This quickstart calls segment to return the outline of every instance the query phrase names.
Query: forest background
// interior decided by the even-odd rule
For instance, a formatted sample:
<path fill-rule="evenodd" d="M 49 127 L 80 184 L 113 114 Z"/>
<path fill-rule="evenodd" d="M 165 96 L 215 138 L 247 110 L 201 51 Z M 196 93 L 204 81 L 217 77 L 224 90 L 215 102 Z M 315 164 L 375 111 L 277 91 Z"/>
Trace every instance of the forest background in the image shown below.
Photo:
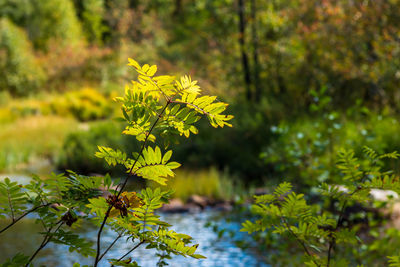
<path fill-rule="evenodd" d="M 127 137 L 121 136 L 122 126 L 115 120 L 120 108 L 109 100 L 123 92 L 123 84 L 133 78 L 126 65 L 129 56 L 141 62 L 158 65 L 160 72 L 179 75 L 189 72 L 205 91 L 220 96 L 230 104 L 229 113 L 234 115 L 233 128 L 212 131 L 200 123 L 199 134 L 174 149 L 174 158 L 187 168 L 171 184 L 179 197 L 186 198 L 193 194 L 207 195 L 214 198 L 233 199 L 238 195 L 251 193 L 254 188 L 276 185 L 284 179 L 292 183 L 299 192 L 308 192 L 320 182 L 332 182 L 336 169 L 336 155 L 341 147 L 353 149 L 359 156 L 365 144 L 382 154 L 400 149 L 399 121 L 400 95 L 398 88 L 400 77 L 400 0 L 355 1 L 307 0 L 147 0 L 0 0 L 0 173 L 47 173 L 51 170 L 72 170 L 85 174 L 112 172 L 115 177 L 123 171 L 112 170 L 94 155 L 98 145 L 124 148 L 127 152 L 135 150 L 137 144 Z M 398 163 L 389 160 L 386 167 L 399 171 Z"/>

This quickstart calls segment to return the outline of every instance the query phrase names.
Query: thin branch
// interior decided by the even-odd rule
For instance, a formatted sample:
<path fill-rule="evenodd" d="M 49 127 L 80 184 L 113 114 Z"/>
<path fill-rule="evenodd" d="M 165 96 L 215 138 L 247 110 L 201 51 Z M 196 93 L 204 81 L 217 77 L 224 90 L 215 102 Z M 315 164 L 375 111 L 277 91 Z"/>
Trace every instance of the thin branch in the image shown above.
<path fill-rule="evenodd" d="M 108 247 L 104 252 L 99 258 L 99 261 L 101 261 L 101 260 L 108 252 L 114 245 L 122 236 L 122 234 L 120 234 Z"/>
<path fill-rule="evenodd" d="M 314 259 L 312 255 L 309 251 L 304 242 L 291 230 L 290 226 L 284 218 L 283 216 L 282 219 L 286 227 L 290 233 L 297 241 L 301 245 L 308 256 L 309 256 L 316 266 L 320 266 Z"/>
<path fill-rule="evenodd" d="M 286 220 L 284 216 L 282 216 L 282 212 L 280 208 L 278 206 L 278 208 L 280 215 L 281 219 L 291 235 L 293 235 L 293 236 L 297 241 L 303 248 L 306 253 L 311 259 L 314 263 L 315 265 L 319 267 L 320 265 L 314 259 L 312 255 L 303 241 L 294 233 L 290 227 L 289 223 Z"/>
<path fill-rule="evenodd" d="M 171 102 L 171 100 L 168 100 L 162 111 L 160 113 L 156 120 L 151 127 L 145 139 L 140 151 L 128 173 L 123 184 L 122 185 L 117 195 L 117 199 L 118 199 L 126 185 L 128 181 L 128 180 L 133 174 L 132 172 L 135 166 L 138 161 L 140 156 L 141 156 L 146 145 L 149 137 L 151 133 L 160 119 L 162 115 L 168 106 Z M 103 220 L 98 232 L 97 239 L 97 249 L 96 256 L 94 264 L 94 267 L 97 267 L 98 263 L 100 260 L 100 253 L 101 247 L 100 249 L 101 241 L 101 235 L 112 208 L 112 205 L 110 205 L 106 212 Z"/>
<path fill-rule="evenodd" d="M 50 205 L 50 203 L 42 205 L 41 205 L 31 209 L 31 210 L 28 211 L 24 213 L 20 216 L 14 220 L 8 225 L 2 229 L 0 230 L 0 234 L 2 233 L 15 224 L 20 220 L 29 214 L 40 208 Z"/>
<path fill-rule="evenodd" d="M 336 232 L 339 228 L 340 224 L 343 219 L 344 214 L 346 206 L 347 206 L 348 199 L 345 199 L 345 200 L 340 211 L 338 219 L 336 223 L 335 229 L 332 231 Z M 328 251 L 327 266 L 328 267 L 330 266 L 330 263 L 332 255 L 332 250 L 334 247 L 336 243 L 336 238 L 334 237 L 333 236 L 329 243 Z M 353 192 L 348 195 L 351 196 L 361 190 L 361 188 L 356 188 Z"/>
<path fill-rule="evenodd" d="M 117 260 L 120 261 L 128 255 L 135 250 L 141 245 L 146 242 L 144 241 L 146 240 L 143 240 L 140 242 L 126 253 Z"/>
<path fill-rule="evenodd" d="M 196 111 L 200 113 L 199 111 L 201 111 L 202 114 L 207 116 L 214 117 L 216 116 L 210 113 L 205 111 L 204 108 L 200 108 L 199 106 L 189 102 L 179 101 L 179 100 L 177 101 L 171 101 L 171 102 L 184 105 L 192 106 L 192 108 Z"/>
<path fill-rule="evenodd" d="M 56 233 L 64 223 L 61 219 L 56 225 L 58 225 L 58 226 L 55 231 L 54 230 L 52 234 L 51 231 L 53 228 L 54 227 L 50 227 L 47 232 L 41 244 L 38 248 L 30 258 L 26 264 L 25 267 L 28 267 L 29 265 L 40 251 L 51 241 L 52 235 Z"/>
<path fill-rule="evenodd" d="M 158 89 L 162 94 L 167 102 L 167 103 L 170 102 L 171 102 L 171 100 L 173 97 L 172 98 L 167 96 L 164 92 L 160 87 L 157 82 L 153 80 L 153 78 L 147 75 L 146 75 L 156 86 Z M 162 110 L 161 115 L 163 112 Z"/>

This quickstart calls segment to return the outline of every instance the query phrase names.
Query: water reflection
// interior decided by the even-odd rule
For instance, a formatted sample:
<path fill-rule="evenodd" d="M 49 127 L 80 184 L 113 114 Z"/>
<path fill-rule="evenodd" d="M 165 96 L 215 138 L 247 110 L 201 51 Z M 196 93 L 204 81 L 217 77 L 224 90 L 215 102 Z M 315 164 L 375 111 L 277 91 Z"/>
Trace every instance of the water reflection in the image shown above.
<path fill-rule="evenodd" d="M 172 224 L 175 231 L 191 235 L 199 246 L 198 253 L 205 255 L 208 259 L 198 260 L 173 255 L 173 259 L 168 261 L 172 266 L 267 266 L 259 256 L 250 251 L 243 251 L 228 237 L 220 239 L 210 228 L 205 227 L 206 222 L 210 220 L 216 220 L 218 224 L 237 232 L 236 238 L 246 238 L 247 236 L 243 233 L 239 233 L 240 223 L 226 223 L 221 213 L 216 211 L 209 210 L 198 214 L 162 214 L 162 219 Z M 13 229 L 2 234 L 0 244 L 0 263 L 17 252 L 21 252 L 27 255 L 31 255 L 41 241 L 41 236 L 32 233 L 42 230 L 40 226 L 33 223 L 33 220 L 26 220 L 15 225 Z M 49 247 L 42 251 L 35 262 L 35 265 L 39 265 L 63 267 L 70 266 L 75 262 L 79 262 L 82 264 L 92 264 L 92 259 L 85 258 L 75 253 L 69 253 L 67 247 L 62 245 L 49 244 Z M 152 266 L 156 266 L 158 259 L 155 255 L 155 251 L 141 247 L 130 255 L 143 267 Z M 117 257 L 128 251 L 132 247 L 132 243 L 127 243 L 122 239 L 108 254 L 109 257 Z M 111 242 L 115 239 L 115 234 L 110 232 L 105 232 L 102 242 L 107 243 Z M 86 228 L 85 236 L 94 240 L 96 233 L 96 228 Z M 103 260 L 99 266 L 109 266 L 107 261 Z"/>

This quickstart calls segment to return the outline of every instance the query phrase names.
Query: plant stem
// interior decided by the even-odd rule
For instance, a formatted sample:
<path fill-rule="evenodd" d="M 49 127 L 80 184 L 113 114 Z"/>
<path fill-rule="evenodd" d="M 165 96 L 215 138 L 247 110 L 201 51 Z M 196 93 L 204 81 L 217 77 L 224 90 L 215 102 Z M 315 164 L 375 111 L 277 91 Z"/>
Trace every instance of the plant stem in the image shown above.
<path fill-rule="evenodd" d="M 335 229 L 332 231 L 336 232 L 338 229 L 342 220 L 343 220 L 344 212 L 347 205 L 348 199 L 345 199 L 345 200 L 340 211 L 338 219 L 336 223 Z M 331 266 L 330 265 L 330 261 L 332 256 L 332 250 L 334 247 L 336 242 L 336 238 L 334 237 L 330 240 L 328 250 L 327 267 Z M 363 189 L 361 188 L 356 188 L 353 192 L 348 195 L 351 196 L 358 192 L 359 191 Z"/>
<path fill-rule="evenodd" d="M 283 221 L 286 227 L 290 233 L 297 241 L 303 248 L 307 255 L 311 258 L 315 265 L 319 267 L 320 265 L 314 260 L 312 255 L 309 251 L 304 242 L 300 240 L 296 234 L 291 230 L 290 226 L 284 218 L 282 218 Z"/>
<path fill-rule="evenodd" d="M 171 102 L 171 100 L 169 99 L 163 109 L 157 117 L 156 121 L 154 122 L 149 131 L 144 141 L 140 151 L 138 155 L 128 173 L 117 195 L 117 199 L 118 199 L 126 185 L 128 181 L 128 180 L 133 174 L 132 172 L 140 156 L 141 156 L 146 145 L 149 137 L 151 133 L 162 116 L 168 106 Z M 98 232 L 97 239 L 97 249 L 96 256 L 94 264 L 94 267 L 97 267 L 98 263 L 100 260 L 100 252 L 101 238 L 101 234 L 104 228 L 106 222 L 109 216 L 110 212 L 112 208 L 111 204 L 107 210 L 101 225 Z"/>
<path fill-rule="evenodd" d="M 40 208 L 50 205 L 51 204 L 45 204 L 43 205 L 38 206 L 34 208 L 33 208 L 30 210 L 22 214 L 22 215 L 15 219 L 8 225 L 2 229 L 0 230 L 0 234 L 2 233 L 12 226 L 20 220 L 29 214 Z"/>
<path fill-rule="evenodd" d="M 336 241 L 336 238 L 334 237 L 333 236 L 329 243 L 328 251 L 327 266 L 328 267 L 330 266 L 330 262 L 332 255 L 332 250 L 335 245 Z M 339 214 L 338 221 L 337 219 L 336 225 L 334 231 L 335 232 L 337 231 L 342 220 L 347 203 L 347 199 L 346 199 L 343 204 Z"/>
<path fill-rule="evenodd" d="M 101 261 L 101 260 L 114 245 L 122 236 L 123 235 L 118 235 L 118 236 L 108 247 L 104 252 L 99 258 L 99 261 Z"/>
<path fill-rule="evenodd" d="M 144 240 L 143 240 L 140 242 L 126 253 L 121 257 L 117 260 L 120 261 L 136 249 L 146 241 Z M 112 266 L 114 266 L 113 264 Z"/>
<path fill-rule="evenodd" d="M 30 258 L 28 262 L 26 263 L 25 267 L 28 267 L 29 265 L 40 251 L 50 242 L 52 237 L 51 234 L 52 227 L 50 228 L 49 228 L 41 244 L 38 248 Z M 59 221 L 56 225 L 58 224 L 58 226 L 54 232 L 52 234 L 56 233 L 64 223 L 63 221 Z"/>

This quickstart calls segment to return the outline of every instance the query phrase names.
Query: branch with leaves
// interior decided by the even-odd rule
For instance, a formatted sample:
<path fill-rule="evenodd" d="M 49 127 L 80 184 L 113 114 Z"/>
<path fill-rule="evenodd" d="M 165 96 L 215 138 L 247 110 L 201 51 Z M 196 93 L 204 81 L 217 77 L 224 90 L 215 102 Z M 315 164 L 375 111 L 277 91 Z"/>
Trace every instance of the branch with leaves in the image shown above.
<path fill-rule="evenodd" d="M 130 233 L 132 240 L 137 239 L 150 244 L 152 239 L 147 234 L 155 230 L 154 226 L 166 228 L 170 225 L 160 221 L 150 210 L 161 207 L 165 200 L 161 200 L 161 195 L 164 199 L 168 193 L 157 190 L 153 192 L 149 189 L 138 194 L 141 204 L 133 210 L 129 210 L 131 202 L 124 200 L 122 196 L 126 185 L 130 177 L 139 177 L 157 182 L 161 185 L 165 185 L 169 178 L 174 176 L 173 170 L 179 167 L 179 163 L 171 161 L 172 151 L 166 151 L 163 155 L 161 147 L 148 145 L 148 141 L 154 143 L 159 136 L 164 139 L 165 149 L 168 145 L 172 136 L 177 135 L 188 137 L 192 134 L 196 134 L 199 130 L 193 125 L 205 115 L 213 127 L 231 126 L 227 121 L 231 120 L 233 116 L 221 114 L 226 110 L 227 104 L 220 102 L 214 102 L 217 98 L 213 96 L 205 96 L 199 97 L 201 90 L 196 81 L 192 81 L 190 77 L 184 76 L 179 80 L 167 75 L 155 76 L 157 69 L 156 65 L 150 66 L 146 64 L 142 66 L 133 59 L 129 59 L 129 66 L 133 67 L 138 74 L 137 80 L 126 86 L 124 96 L 114 98 L 122 104 L 122 119 L 128 124 L 122 134 L 133 135 L 142 145 L 140 151 L 129 157 L 123 152 L 112 148 L 99 146 L 96 156 L 104 159 L 111 166 L 118 164 L 123 165 L 127 170 L 127 176 L 112 200 L 107 201 L 98 199 L 93 201 L 90 206 L 98 218 L 102 218 L 97 239 L 97 250 L 94 265 L 95 267 L 101 259 L 101 235 L 106 224 L 113 228 L 121 226 L 125 229 L 131 229 Z M 200 258 L 200 255 L 194 254 L 195 249 L 192 245 L 187 251 L 184 246 L 178 250 L 170 250 L 174 253 Z M 121 216 L 112 216 L 112 210 L 120 210 Z M 146 203 L 151 198 L 157 202 Z M 118 260 L 114 260 L 112 264 L 117 265 Z M 160 195 L 153 199 L 153 194 Z M 145 223 L 140 223 L 141 219 Z"/>
<path fill-rule="evenodd" d="M 129 63 L 138 73 L 137 79 L 126 86 L 124 96 L 114 98 L 121 103 L 122 119 L 127 124 L 122 134 L 131 135 L 141 144 L 139 151 L 128 156 L 124 151 L 98 145 L 98 151 L 95 156 L 103 159 L 111 166 L 121 165 L 125 167 L 127 175 L 121 183 L 111 180 L 110 176 L 99 177 L 79 175 L 71 171 L 67 174 L 52 174 L 50 178 L 44 179 L 34 175 L 29 184 L 24 185 L 12 182 L 8 178 L 0 182 L 0 218 L 11 220 L 6 226 L 0 230 L 1 234 L 30 214 L 35 214 L 35 220 L 42 225 L 44 229 L 42 242 L 31 256 L 19 254 L 5 262 L 6 266 L 30 266 L 41 250 L 51 242 L 69 246 L 69 251 L 75 251 L 86 257 L 93 256 L 95 267 L 117 243 L 123 239 L 132 244 L 132 248 L 117 259 L 107 259 L 113 266 L 138 266 L 136 260 L 124 259 L 140 246 L 147 243 L 147 248 L 157 249 L 161 261 L 171 254 L 199 259 L 205 257 L 195 253 L 199 244 L 192 244 L 192 238 L 188 235 L 177 233 L 169 229 L 170 225 L 166 222 L 161 221 L 155 211 L 167 202 L 172 192 L 148 188 L 138 192 L 124 191 L 130 178 L 138 177 L 165 185 L 170 178 L 174 176 L 174 170 L 181 165 L 171 160 L 173 151 L 166 149 L 173 138 L 181 136 L 187 137 L 198 132 L 195 123 L 203 117 L 207 117 L 213 127 L 232 126 L 228 122 L 233 116 L 223 114 L 228 104 L 217 101 L 215 96 L 200 96 L 201 90 L 197 83 L 186 75 L 179 79 L 166 75 L 156 76 L 157 66 L 142 65 L 129 58 Z M 92 242 L 81 237 L 68 228 L 82 221 L 89 221 L 99 227 L 95 250 Z M 117 237 L 101 252 L 101 233 L 106 228 L 117 233 Z M 155 146 L 156 139 L 164 140 L 164 147 Z M 74 267 L 81 265 L 75 262 Z"/>
<path fill-rule="evenodd" d="M 386 159 L 398 159 L 400 155 L 396 152 L 380 155 L 370 148 L 364 146 L 364 153 L 367 159 L 363 161 L 356 157 L 354 151 L 348 150 L 341 150 L 338 154 L 337 168 L 341 173 L 342 185 L 331 185 L 323 182 L 318 189 L 321 197 L 338 203 L 338 212 L 322 209 L 317 205 L 308 204 L 304 195 L 293 192 L 291 183 L 282 182 L 272 193 L 259 196 L 255 196 L 255 202 L 252 206 L 252 213 L 261 218 L 257 220 L 244 222 L 242 230 L 249 233 L 267 231 L 283 236 L 287 235 L 292 237 L 298 242 L 305 253 L 304 263 L 310 266 L 340 266 L 347 260 L 336 253 L 336 246 L 340 244 L 343 248 L 347 245 L 355 246 L 361 242 L 357 225 L 344 224 L 346 209 L 351 204 L 358 203 L 367 206 L 374 201 L 370 193 L 372 189 L 392 190 L 400 195 L 400 182 L 397 176 L 390 171 L 382 171 L 380 161 Z M 396 266 L 397 257 L 389 257 L 391 266 Z"/>
<path fill-rule="evenodd" d="M 127 125 L 122 133 L 134 136 L 138 142 L 142 143 L 139 152 L 128 155 L 121 150 L 99 146 L 95 156 L 103 159 L 111 166 L 121 165 L 125 167 L 127 175 L 121 183 L 111 180 L 110 176 L 99 177 L 79 175 L 71 171 L 67 174 L 53 174 L 47 180 L 34 175 L 29 184 L 24 185 L 12 182 L 8 178 L 0 182 L 0 219 L 10 219 L 9 224 L 0 230 L 0 234 L 7 230 L 30 214 L 35 214 L 36 220 L 44 227 L 43 240 L 32 256 L 18 254 L 6 262 L 7 266 L 30 266 L 41 250 L 51 242 L 69 246 L 69 251 L 75 251 L 86 257 L 94 256 L 94 267 L 102 260 L 118 241 L 125 239 L 132 244 L 132 248 L 117 259 L 108 259 L 110 263 L 116 266 L 137 266 L 136 261 L 124 258 L 144 243 L 149 248 L 153 248 L 160 252 L 160 260 L 171 254 L 199 259 L 205 257 L 195 253 L 199 244 L 193 244 L 190 236 L 177 233 L 169 229 L 170 225 L 166 222 L 161 221 L 155 211 L 167 202 L 172 192 L 147 188 L 139 192 L 124 191 L 130 178 L 139 177 L 164 185 L 174 174 L 174 170 L 181 165 L 171 160 L 172 151 L 166 149 L 174 136 L 183 136 L 187 138 L 192 134 L 197 134 L 198 130 L 194 124 L 203 117 L 207 117 L 213 127 L 232 126 L 228 122 L 233 116 L 223 114 L 228 104 L 217 101 L 215 96 L 200 96 L 201 90 L 197 83 L 187 76 L 183 76 L 179 80 L 172 76 L 163 75 L 155 76 L 158 66 L 140 65 L 134 59 L 129 59 L 129 63 L 138 73 L 137 79 L 126 86 L 124 96 L 114 98 L 121 103 L 122 119 Z M 95 250 L 92 243 L 67 228 L 84 220 L 89 221 L 99 227 Z M 119 234 L 102 253 L 101 248 L 101 236 L 105 227 Z M 155 146 L 156 139 L 163 139 L 164 147 Z M 73 266 L 80 266 L 78 262 Z"/>

